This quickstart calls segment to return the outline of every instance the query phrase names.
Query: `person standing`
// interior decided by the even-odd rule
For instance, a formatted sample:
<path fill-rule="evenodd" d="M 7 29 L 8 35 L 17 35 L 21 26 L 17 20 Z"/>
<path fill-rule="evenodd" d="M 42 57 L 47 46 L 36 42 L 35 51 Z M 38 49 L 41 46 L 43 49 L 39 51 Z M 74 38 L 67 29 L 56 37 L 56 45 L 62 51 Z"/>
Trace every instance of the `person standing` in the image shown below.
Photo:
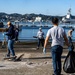
<path fill-rule="evenodd" d="M 8 51 L 6 57 L 6 58 L 10 58 L 10 54 L 11 55 L 13 56 L 11 57 L 15 59 L 16 57 L 15 52 L 13 48 L 14 43 L 15 39 L 15 32 L 14 27 L 11 23 L 10 21 L 8 22 L 7 23 L 8 27 L 8 31 L 5 35 L 9 36 L 8 37 L 8 43 L 7 48 L 8 46 Z"/>
<path fill-rule="evenodd" d="M 40 45 L 41 44 L 43 48 L 44 44 L 44 31 L 43 33 L 42 28 L 39 28 L 39 31 L 37 32 L 38 44 L 37 49 L 39 49 Z"/>
<path fill-rule="evenodd" d="M 73 51 L 74 47 L 72 40 L 72 34 L 74 30 L 75 29 L 72 29 L 68 31 L 68 38 L 70 45 L 72 48 Z"/>
<path fill-rule="evenodd" d="M 5 32 L 2 32 L 3 38 L 2 44 L 2 48 L 5 48 L 6 46 L 6 39 Z"/>
<path fill-rule="evenodd" d="M 58 18 L 57 19 L 56 17 L 52 19 L 52 22 L 54 26 L 50 29 L 48 30 L 45 41 L 44 45 L 43 52 L 46 53 L 46 48 L 49 38 L 52 38 L 51 51 L 53 63 L 54 74 L 52 75 L 61 75 L 61 67 L 62 69 L 61 65 L 62 67 L 61 62 L 61 57 L 63 50 L 63 42 L 65 40 L 66 45 L 69 47 L 69 49 L 70 51 L 71 49 L 71 47 L 70 47 L 69 46 L 68 40 L 65 32 L 64 29 L 58 26 L 59 21 Z M 63 39 L 64 39 L 64 40 L 63 40 Z"/>
<path fill-rule="evenodd" d="M 16 44 L 18 41 L 19 33 L 19 29 L 17 28 L 15 28 L 15 38 Z"/>

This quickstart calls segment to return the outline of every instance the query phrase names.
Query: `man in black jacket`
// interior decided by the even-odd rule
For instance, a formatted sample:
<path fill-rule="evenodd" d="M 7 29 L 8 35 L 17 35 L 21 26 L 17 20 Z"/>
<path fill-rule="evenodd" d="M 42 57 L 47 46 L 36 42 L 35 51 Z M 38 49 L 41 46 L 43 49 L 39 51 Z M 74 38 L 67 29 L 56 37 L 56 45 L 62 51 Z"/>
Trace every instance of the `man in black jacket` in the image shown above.
<path fill-rule="evenodd" d="M 8 49 L 8 52 L 6 57 L 10 58 L 10 53 L 12 56 L 12 58 L 16 58 L 14 49 L 13 48 L 15 37 L 15 33 L 14 26 L 10 23 L 12 22 L 9 22 L 7 23 L 8 27 L 8 32 L 6 34 L 8 37 L 8 47 L 7 45 Z"/>

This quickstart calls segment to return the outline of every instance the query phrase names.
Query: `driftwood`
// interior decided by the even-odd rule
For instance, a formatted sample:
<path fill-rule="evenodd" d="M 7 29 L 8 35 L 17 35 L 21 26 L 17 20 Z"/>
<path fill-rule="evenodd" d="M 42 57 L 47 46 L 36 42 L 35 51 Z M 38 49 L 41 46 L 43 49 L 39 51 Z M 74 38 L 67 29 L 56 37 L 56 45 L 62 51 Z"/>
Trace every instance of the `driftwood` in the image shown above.
<path fill-rule="evenodd" d="M 8 28 L 0 28 L 0 32 L 7 32 L 8 30 Z"/>

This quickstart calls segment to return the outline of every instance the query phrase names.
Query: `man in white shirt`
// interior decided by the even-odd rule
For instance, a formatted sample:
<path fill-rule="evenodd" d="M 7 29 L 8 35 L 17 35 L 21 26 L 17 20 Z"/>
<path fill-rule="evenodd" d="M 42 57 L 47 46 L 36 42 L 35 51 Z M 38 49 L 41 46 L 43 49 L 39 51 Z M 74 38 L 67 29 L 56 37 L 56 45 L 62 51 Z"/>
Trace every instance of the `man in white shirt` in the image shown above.
<path fill-rule="evenodd" d="M 48 30 L 45 41 L 44 46 L 43 52 L 45 53 L 46 49 L 46 46 L 50 37 L 52 38 L 51 50 L 53 62 L 54 74 L 55 75 L 61 75 L 61 57 L 63 50 L 63 41 L 65 40 L 66 45 L 69 47 L 68 38 L 67 40 L 66 34 L 63 28 L 62 28 L 58 26 L 59 20 L 57 18 L 53 18 L 52 21 L 52 22 L 54 26 L 50 29 Z M 70 50 L 72 49 L 70 48 L 69 48 Z"/>
<path fill-rule="evenodd" d="M 43 33 L 42 28 L 39 28 L 39 31 L 37 33 L 38 42 L 38 46 L 37 49 L 39 49 L 41 43 L 43 48 L 44 44 L 44 31 Z"/>

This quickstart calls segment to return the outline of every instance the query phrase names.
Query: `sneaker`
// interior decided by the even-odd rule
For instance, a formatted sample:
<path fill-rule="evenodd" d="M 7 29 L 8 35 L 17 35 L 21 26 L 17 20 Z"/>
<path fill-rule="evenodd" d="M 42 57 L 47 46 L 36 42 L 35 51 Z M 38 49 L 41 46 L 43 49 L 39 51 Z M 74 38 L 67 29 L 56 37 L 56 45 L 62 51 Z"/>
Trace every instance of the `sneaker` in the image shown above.
<path fill-rule="evenodd" d="M 6 59 L 10 59 L 10 57 L 11 56 L 7 55 L 4 57 L 4 61 Z"/>
<path fill-rule="evenodd" d="M 17 56 L 13 56 L 11 57 L 10 57 L 9 61 L 15 61 Z"/>
<path fill-rule="evenodd" d="M 14 59 L 18 56 L 11 56 L 12 59 Z"/>

